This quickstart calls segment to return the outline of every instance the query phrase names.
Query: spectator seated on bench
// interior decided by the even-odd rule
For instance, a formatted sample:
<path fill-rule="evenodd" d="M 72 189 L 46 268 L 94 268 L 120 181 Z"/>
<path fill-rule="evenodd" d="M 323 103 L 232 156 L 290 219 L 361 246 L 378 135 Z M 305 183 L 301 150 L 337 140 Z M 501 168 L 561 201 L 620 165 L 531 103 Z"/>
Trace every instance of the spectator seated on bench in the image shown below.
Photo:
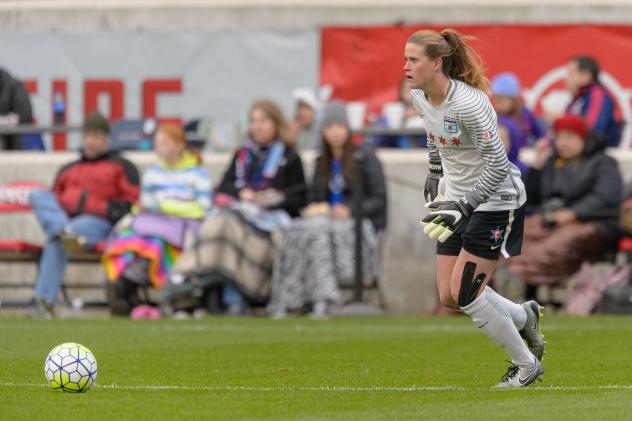
<path fill-rule="evenodd" d="M 176 262 L 187 238 L 193 238 L 197 232 L 203 218 L 211 209 L 212 188 L 210 176 L 202 166 L 200 156 L 187 149 L 187 142 L 183 128 L 174 124 L 164 124 L 159 127 L 153 145 L 160 161 L 145 172 L 141 185 L 140 211 L 121 220 L 108 242 L 102 261 L 109 281 L 109 294 L 110 307 L 113 315 L 131 315 L 135 318 L 147 317 L 154 318 L 160 316 L 157 308 L 140 305 L 137 292 L 140 285 L 162 288 L 170 271 Z"/>
<path fill-rule="evenodd" d="M 173 270 L 164 295 L 165 308 L 171 308 L 182 315 L 181 310 L 191 310 L 206 306 L 216 289 L 221 284 L 221 304 L 228 314 L 244 314 L 251 305 L 267 303 L 269 296 L 271 271 L 280 233 L 299 212 L 306 202 L 306 189 L 302 162 L 289 137 L 287 124 L 279 107 L 269 100 L 257 100 L 250 108 L 249 139 L 235 154 L 216 191 L 215 203 L 219 208 L 205 219 L 192 247 L 185 249 Z"/>
<path fill-rule="evenodd" d="M 29 202 L 37 219 L 46 235 L 47 241 L 43 249 L 35 287 L 33 316 L 37 317 L 50 318 L 54 316 L 53 310 L 63 279 L 69 252 L 89 249 L 107 237 L 114 223 L 129 212 L 132 203 L 137 202 L 139 191 L 139 178 L 137 170 L 133 164 L 114 153 L 108 152 L 109 124 L 103 116 L 95 112 L 87 117 L 83 126 L 83 148 L 80 159 L 66 165 L 58 172 L 52 190 L 36 189 L 29 194 Z"/>
<path fill-rule="evenodd" d="M 337 280 L 353 277 L 355 264 L 354 253 L 355 236 L 354 223 L 352 212 L 354 155 L 359 148 L 352 141 L 344 104 L 340 102 L 332 102 L 325 106 L 322 122 L 323 153 L 316 161 L 310 198 L 311 204 L 305 209 L 303 218 L 295 220 L 285 234 L 274 266 L 271 297 L 267 311 L 275 318 L 284 317 L 288 311 L 302 311 L 305 306 L 311 306 L 314 318 L 327 316 L 330 305 L 340 304 L 343 298 Z M 381 164 L 373 152 L 363 148 L 361 152 L 364 160 L 362 197 L 363 227 L 363 273 L 377 277 L 379 268 L 378 232 L 385 228 L 387 203 L 386 187 Z"/>
<path fill-rule="evenodd" d="M 622 193 L 622 182 L 616 161 L 604 153 L 605 140 L 590 134 L 587 125 L 580 117 L 567 115 L 555 121 L 555 140 L 552 148 L 543 138 L 536 145 L 536 156 L 525 176 L 528 208 L 535 212 L 526 218 L 522 254 L 508 260 L 505 266 L 509 273 L 523 280 L 528 285 L 554 284 L 564 280 L 579 270 L 583 261 L 593 261 L 601 258 L 605 250 L 614 248 L 619 231 L 618 224 L 618 210 Z"/>

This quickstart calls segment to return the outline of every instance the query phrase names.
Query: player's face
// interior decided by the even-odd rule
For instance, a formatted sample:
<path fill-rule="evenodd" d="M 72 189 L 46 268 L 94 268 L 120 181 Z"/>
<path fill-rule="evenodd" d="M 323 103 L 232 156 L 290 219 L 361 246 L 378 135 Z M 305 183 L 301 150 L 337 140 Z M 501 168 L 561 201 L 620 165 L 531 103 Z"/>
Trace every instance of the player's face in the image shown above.
<path fill-rule="evenodd" d="M 275 139 L 277 132 L 277 128 L 274 121 L 265 114 L 262 110 L 256 108 L 252 110 L 250 117 L 250 134 L 253 141 L 260 145 L 267 145 L 272 143 Z"/>
<path fill-rule="evenodd" d="M 562 159 L 567 160 L 579 157 L 583 153 L 584 147 L 584 140 L 574 132 L 566 130 L 560 130 L 555 137 L 555 147 L 558 154 Z"/>
<path fill-rule="evenodd" d="M 417 44 L 407 43 L 405 49 L 405 62 L 404 69 L 406 78 L 410 89 L 421 89 L 432 81 L 438 72 L 442 71 L 441 67 L 442 59 L 430 59 L 425 53 L 425 47 Z"/>

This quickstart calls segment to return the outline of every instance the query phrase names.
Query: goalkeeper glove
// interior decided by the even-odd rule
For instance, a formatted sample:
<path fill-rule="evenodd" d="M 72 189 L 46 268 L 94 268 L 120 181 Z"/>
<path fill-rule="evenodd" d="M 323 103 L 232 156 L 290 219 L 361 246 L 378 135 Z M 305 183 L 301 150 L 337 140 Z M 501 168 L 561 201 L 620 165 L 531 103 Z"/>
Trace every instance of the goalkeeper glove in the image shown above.
<path fill-rule="evenodd" d="M 435 200 L 438 194 L 440 181 L 443 174 L 441 162 L 440 160 L 436 161 L 431 159 L 430 161 L 429 172 L 425 182 L 424 189 L 424 197 L 427 203 L 429 203 Z"/>
<path fill-rule="evenodd" d="M 439 242 L 444 242 L 463 225 L 474 210 L 474 207 L 468 203 L 464 197 L 456 201 L 448 201 L 432 202 L 425 205 L 432 211 L 420 221 L 424 231 L 431 239 L 438 239 Z"/>

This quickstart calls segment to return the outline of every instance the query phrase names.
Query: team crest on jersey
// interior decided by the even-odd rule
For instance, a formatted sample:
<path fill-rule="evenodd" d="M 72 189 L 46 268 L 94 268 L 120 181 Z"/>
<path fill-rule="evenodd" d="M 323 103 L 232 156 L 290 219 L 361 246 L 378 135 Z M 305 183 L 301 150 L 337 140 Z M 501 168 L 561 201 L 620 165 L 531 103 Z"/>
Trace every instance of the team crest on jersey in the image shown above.
<path fill-rule="evenodd" d="M 495 229 L 490 231 L 491 234 L 489 238 L 494 244 L 494 247 L 503 241 L 504 234 L 504 230 L 501 230 L 499 226 Z"/>
<path fill-rule="evenodd" d="M 458 131 L 458 125 L 456 119 L 453 117 L 448 116 L 444 116 L 444 131 L 447 133 L 457 133 Z"/>

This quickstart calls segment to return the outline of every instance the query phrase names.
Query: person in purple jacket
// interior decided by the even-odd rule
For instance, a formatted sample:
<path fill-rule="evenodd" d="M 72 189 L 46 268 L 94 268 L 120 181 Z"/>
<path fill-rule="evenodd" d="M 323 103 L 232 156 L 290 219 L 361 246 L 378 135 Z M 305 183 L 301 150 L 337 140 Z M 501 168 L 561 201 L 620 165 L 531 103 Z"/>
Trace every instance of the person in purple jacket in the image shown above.
<path fill-rule="evenodd" d="M 532 112 L 525 106 L 521 96 L 521 87 L 520 82 L 516 75 L 510 72 L 504 72 L 495 76 L 491 81 L 492 99 L 493 105 L 498 117 L 507 117 L 513 120 L 517 128 L 522 132 L 521 136 L 527 143 L 524 145 L 532 145 L 538 139 L 544 136 L 545 132 L 540 123 Z"/>
<path fill-rule="evenodd" d="M 523 176 L 525 174 L 527 167 L 519 158 L 520 149 L 527 146 L 524 133 L 518 126 L 513 119 L 507 116 L 500 116 L 498 119 L 498 128 L 500 137 L 508 157 L 509 161 L 517 166 Z"/>

